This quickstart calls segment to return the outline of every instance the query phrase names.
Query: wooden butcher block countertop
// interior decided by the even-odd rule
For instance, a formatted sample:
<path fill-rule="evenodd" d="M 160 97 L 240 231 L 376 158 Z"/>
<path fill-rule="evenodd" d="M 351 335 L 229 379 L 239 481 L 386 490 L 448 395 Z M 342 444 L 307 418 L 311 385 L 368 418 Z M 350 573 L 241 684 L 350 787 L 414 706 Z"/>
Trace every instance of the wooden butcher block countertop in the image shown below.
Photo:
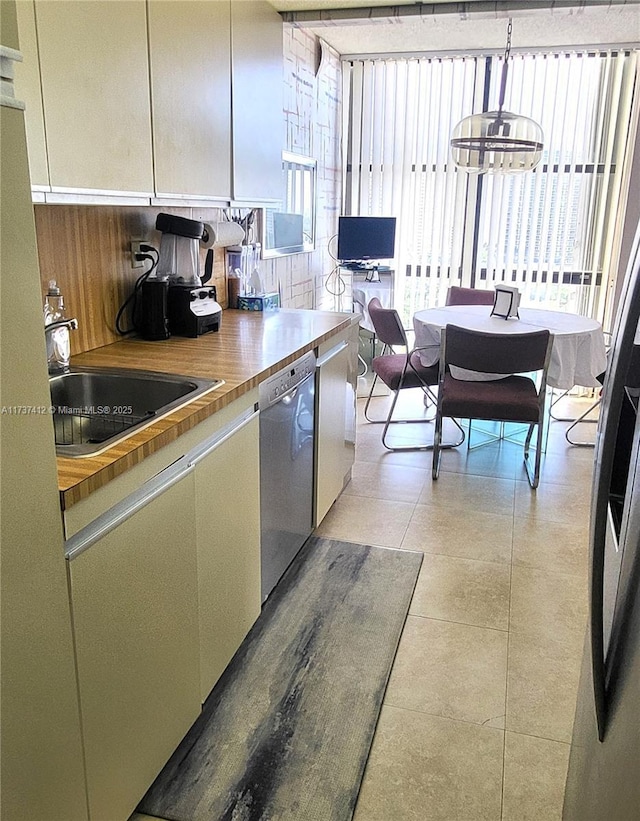
<path fill-rule="evenodd" d="M 71 367 L 110 367 L 142 369 L 209 379 L 222 379 L 225 383 L 209 393 L 199 397 L 97 455 L 75 458 L 57 457 L 59 491 L 63 510 L 104 485 L 258 385 L 263 380 L 350 325 L 351 314 L 297 309 L 282 309 L 271 313 L 224 310 L 219 331 L 194 338 L 172 337 L 167 341 L 152 342 L 130 338 L 72 357 Z"/>

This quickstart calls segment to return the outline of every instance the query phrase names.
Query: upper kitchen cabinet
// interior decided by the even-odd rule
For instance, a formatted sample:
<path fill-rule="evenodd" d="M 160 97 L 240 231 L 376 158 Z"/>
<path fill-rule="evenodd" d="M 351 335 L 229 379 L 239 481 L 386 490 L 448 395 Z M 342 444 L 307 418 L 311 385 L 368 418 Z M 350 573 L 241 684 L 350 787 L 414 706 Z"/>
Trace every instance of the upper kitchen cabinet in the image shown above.
<path fill-rule="evenodd" d="M 174 195 L 231 199 L 231 129 L 230 26 L 231 4 L 228 0 L 214 0 L 206 3 L 188 0 L 177 3 L 170 0 L 149 0 L 149 38 L 156 190 L 158 198 Z"/>
<path fill-rule="evenodd" d="M 285 137 L 283 107 L 283 20 L 269 3 L 258 0 L 231 3 L 231 43 L 232 75 L 233 197 L 237 200 L 278 200 L 281 194 L 282 176 L 282 153 Z"/>
<path fill-rule="evenodd" d="M 153 174 L 146 10 L 145 0 L 124 0 L 115 4 L 90 0 L 58 1 L 36 0 L 35 8 L 50 181 L 53 191 L 85 190 L 153 195 Z"/>
<path fill-rule="evenodd" d="M 43 108 L 39 66 L 34 3 L 25 1 L 16 3 L 20 48 L 24 61 L 15 64 L 15 86 L 18 99 L 25 101 L 25 120 L 31 183 L 33 189 L 49 187 L 49 174 L 46 147 Z"/>

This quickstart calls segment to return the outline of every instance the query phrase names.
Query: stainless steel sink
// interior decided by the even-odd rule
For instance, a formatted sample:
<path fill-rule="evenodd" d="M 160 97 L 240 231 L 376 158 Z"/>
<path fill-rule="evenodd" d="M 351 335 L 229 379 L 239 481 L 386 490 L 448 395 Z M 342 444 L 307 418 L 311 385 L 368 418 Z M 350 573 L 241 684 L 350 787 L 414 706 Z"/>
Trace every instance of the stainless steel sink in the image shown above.
<path fill-rule="evenodd" d="M 156 372 L 122 369 L 71 368 L 68 372 L 49 376 L 57 454 L 68 456 L 81 456 L 94 455 L 195 398 L 223 384 L 222 380 L 208 380 Z"/>

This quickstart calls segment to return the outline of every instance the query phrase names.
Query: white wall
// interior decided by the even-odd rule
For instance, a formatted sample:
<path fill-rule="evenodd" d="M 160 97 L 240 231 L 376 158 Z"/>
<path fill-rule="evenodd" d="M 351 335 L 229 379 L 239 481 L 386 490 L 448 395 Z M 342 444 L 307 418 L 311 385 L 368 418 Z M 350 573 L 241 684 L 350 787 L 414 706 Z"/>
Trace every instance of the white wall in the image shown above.
<path fill-rule="evenodd" d="M 328 251 L 329 240 L 337 233 L 337 221 L 340 210 L 341 190 L 341 163 L 340 146 L 342 82 L 339 56 L 331 47 L 322 47 L 316 35 L 285 24 L 284 31 L 284 62 L 286 149 L 294 153 L 313 157 L 317 162 L 317 204 L 316 251 L 263 261 L 262 268 L 268 290 L 281 290 L 284 308 L 332 308 L 332 302 L 323 284 L 334 265 Z"/>

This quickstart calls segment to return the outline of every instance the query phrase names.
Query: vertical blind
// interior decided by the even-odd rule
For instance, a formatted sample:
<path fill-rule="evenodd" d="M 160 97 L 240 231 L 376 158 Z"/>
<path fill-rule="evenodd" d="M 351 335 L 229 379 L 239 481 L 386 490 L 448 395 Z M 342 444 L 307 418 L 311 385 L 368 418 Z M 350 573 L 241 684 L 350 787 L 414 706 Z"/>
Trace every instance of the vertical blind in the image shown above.
<path fill-rule="evenodd" d="M 503 56 L 487 56 L 366 59 L 345 63 L 345 169 L 344 214 L 390 216 L 398 217 L 396 253 L 396 305 L 409 317 L 417 309 L 443 302 L 449 284 L 491 288 L 500 280 L 515 284 L 521 289 L 524 303 L 604 317 L 609 281 L 614 278 L 616 221 L 625 196 L 624 181 L 638 72 L 637 52 L 603 52 L 511 55 L 504 108 L 537 119 L 545 132 L 543 160 L 535 171 L 521 175 L 470 175 L 455 168 L 450 156 L 449 139 L 456 122 L 469 114 L 497 108 Z"/>

